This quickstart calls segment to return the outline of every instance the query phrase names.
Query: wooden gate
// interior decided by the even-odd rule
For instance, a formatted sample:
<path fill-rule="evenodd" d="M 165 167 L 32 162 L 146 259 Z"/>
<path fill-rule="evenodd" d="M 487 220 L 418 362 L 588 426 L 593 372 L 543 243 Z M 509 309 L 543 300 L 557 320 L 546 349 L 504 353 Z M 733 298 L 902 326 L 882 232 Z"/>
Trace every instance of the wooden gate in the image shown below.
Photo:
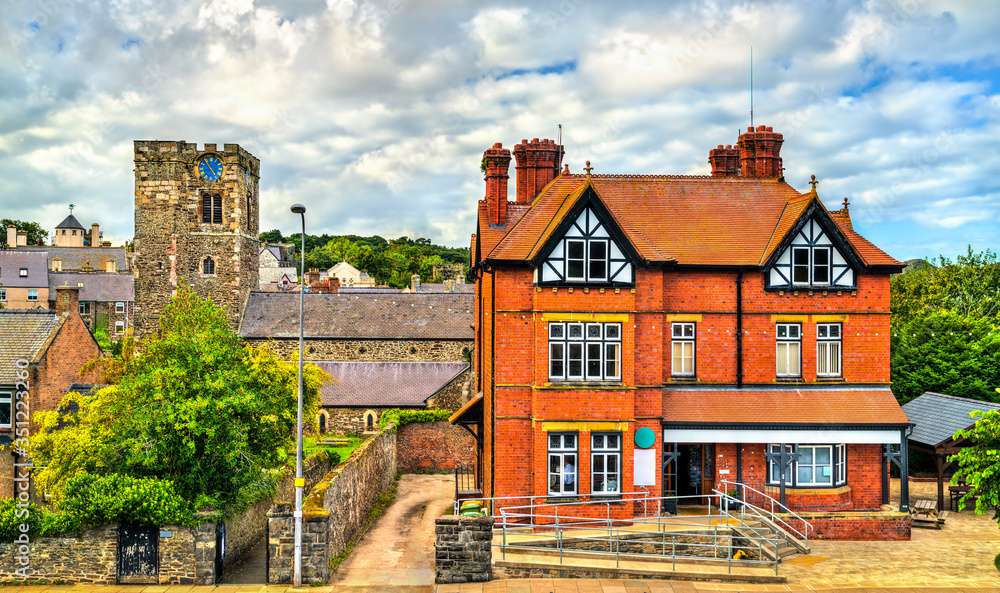
<path fill-rule="evenodd" d="M 158 584 L 158 548 L 159 530 L 157 525 L 120 524 L 119 528 L 118 557 L 118 583 L 123 584 Z"/>

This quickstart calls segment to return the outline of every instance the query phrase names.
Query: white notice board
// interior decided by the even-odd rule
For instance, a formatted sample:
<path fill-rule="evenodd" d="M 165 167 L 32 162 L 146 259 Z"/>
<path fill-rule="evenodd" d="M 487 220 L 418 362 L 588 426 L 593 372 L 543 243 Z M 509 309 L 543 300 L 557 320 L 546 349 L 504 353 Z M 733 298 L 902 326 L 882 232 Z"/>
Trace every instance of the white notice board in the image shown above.
<path fill-rule="evenodd" d="M 652 486 L 656 484 L 656 479 L 657 461 L 655 449 L 634 449 L 634 486 Z"/>

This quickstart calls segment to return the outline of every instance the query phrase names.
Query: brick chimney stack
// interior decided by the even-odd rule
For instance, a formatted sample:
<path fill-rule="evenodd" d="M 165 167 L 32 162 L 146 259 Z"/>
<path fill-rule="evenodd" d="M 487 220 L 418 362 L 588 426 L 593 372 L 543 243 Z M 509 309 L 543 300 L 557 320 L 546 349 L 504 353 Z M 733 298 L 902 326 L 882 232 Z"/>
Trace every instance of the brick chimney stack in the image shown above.
<path fill-rule="evenodd" d="M 782 160 L 779 155 L 783 139 L 782 134 L 773 132 L 772 128 L 761 125 L 756 128 L 748 127 L 746 133 L 740 135 L 737 145 L 740 151 L 740 162 L 743 177 L 756 178 L 777 178 L 782 176 Z"/>
<path fill-rule="evenodd" d="M 564 154 L 564 146 L 556 144 L 554 140 L 533 138 L 530 143 L 525 139 L 513 148 L 513 153 L 516 160 L 516 203 L 530 204 L 544 187 L 559 175 Z"/>
<path fill-rule="evenodd" d="M 486 198 L 488 209 L 488 224 L 496 226 L 505 227 L 507 219 L 507 191 L 509 175 L 509 166 L 511 155 L 509 150 L 503 148 L 500 142 L 484 152 L 484 159 L 486 167 L 485 177 L 486 185 Z"/>
<path fill-rule="evenodd" d="M 55 309 L 58 314 L 79 314 L 79 287 L 75 286 L 60 286 L 56 288 L 56 296 Z"/>
<path fill-rule="evenodd" d="M 710 150 L 709 157 L 709 161 L 712 167 L 712 177 L 738 177 L 740 174 L 740 150 L 730 145 L 724 147 L 721 144 L 715 149 Z"/>

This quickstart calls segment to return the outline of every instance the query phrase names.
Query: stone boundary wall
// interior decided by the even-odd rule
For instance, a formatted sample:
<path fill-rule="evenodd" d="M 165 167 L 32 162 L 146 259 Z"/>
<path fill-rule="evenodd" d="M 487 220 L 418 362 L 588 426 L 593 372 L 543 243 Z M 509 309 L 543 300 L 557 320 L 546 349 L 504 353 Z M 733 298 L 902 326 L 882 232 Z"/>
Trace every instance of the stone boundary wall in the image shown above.
<path fill-rule="evenodd" d="M 492 548 L 492 533 L 494 522 L 493 517 L 472 517 L 444 516 L 435 519 L 435 567 L 436 575 L 435 582 L 439 584 L 475 582 L 485 582 L 491 580 Z"/>
<path fill-rule="evenodd" d="M 328 473 L 308 494 L 303 504 L 303 546 L 302 553 L 303 583 L 325 583 L 329 572 L 328 560 L 341 553 L 351 541 L 358 536 L 381 495 L 389 489 L 395 479 L 397 468 L 396 446 L 397 440 L 395 425 L 391 424 L 363 443 L 342 463 Z M 291 582 L 294 550 L 294 520 L 290 503 L 276 501 L 268 515 L 268 553 L 270 560 L 268 568 L 268 584 L 286 584 Z"/>
<path fill-rule="evenodd" d="M 440 421 L 435 423 L 409 423 L 399 427 L 397 435 L 397 462 L 399 471 L 405 473 L 428 471 L 453 470 L 456 464 L 474 464 L 476 460 L 476 442 L 472 435 L 462 427 L 453 425 L 446 421 Z"/>
<path fill-rule="evenodd" d="M 257 542 L 266 537 L 268 525 L 268 512 L 276 500 L 294 500 L 294 481 L 295 477 L 293 468 L 280 482 L 275 496 L 262 500 L 242 513 L 225 521 L 226 533 L 226 550 L 222 568 L 227 569 L 245 556 Z M 303 474 L 306 493 L 331 470 L 329 463 L 316 455 L 303 461 Z"/>
<path fill-rule="evenodd" d="M 909 513 L 891 512 L 859 512 L 817 513 L 800 513 L 801 517 L 812 525 L 814 529 L 809 532 L 809 539 L 826 540 L 869 541 L 909 541 L 911 537 L 911 518 Z"/>

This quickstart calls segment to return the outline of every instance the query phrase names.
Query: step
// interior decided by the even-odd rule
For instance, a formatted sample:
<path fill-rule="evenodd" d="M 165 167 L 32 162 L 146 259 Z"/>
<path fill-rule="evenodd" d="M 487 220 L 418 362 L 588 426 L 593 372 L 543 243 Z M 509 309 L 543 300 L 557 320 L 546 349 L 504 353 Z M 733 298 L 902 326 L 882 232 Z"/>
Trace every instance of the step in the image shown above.
<path fill-rule="evenodd" d="M 731 567 L 724 559 L 715 563 L 702 559 L 686 559 L 673 563 L 667 558 L 657 563 L 621 557 L 617 559 L 612 555 L 602 555 L 575 551 L 571 554 L 564 552 L 561 564 L 558 557 L 512 550 L 508 549 L 505 558 L 498 547 L 494 546 L 493 557 L 493 578 L 528 578 L 532 577 L 571 578 L 638 579 L 666 579 L 764 584 L 787 583 L 787 577 L 777 574 L 774 565 L 746 567 L 745 562 L 733 561 Z"/>

